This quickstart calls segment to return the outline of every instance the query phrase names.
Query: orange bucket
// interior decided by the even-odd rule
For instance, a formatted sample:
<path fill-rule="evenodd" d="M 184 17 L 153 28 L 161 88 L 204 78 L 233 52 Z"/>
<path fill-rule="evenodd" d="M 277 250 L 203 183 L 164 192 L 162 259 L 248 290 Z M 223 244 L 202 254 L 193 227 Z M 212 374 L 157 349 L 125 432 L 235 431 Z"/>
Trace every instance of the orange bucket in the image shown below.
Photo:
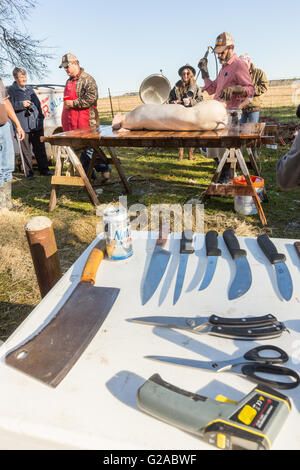
<path fill-rule="evenodd" d="M 256 188 L 260 188 L 264 187 L 264 179 L 260 177 L 252 175 L 250 175 L 250 178 L 254 187 Z M 244 186 L 247 185 L 244 175 L 242 175 L 240 176 L 234 177 L 234 185 L 240 186 Z"/>

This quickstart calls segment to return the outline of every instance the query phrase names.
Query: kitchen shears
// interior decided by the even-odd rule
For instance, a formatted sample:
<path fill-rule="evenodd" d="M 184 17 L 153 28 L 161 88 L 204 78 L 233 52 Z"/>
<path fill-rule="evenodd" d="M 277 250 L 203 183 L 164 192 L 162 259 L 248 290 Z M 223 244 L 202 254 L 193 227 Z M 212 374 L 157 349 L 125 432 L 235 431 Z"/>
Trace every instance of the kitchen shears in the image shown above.
<path fill-rule="evenodd" d="M 160 316 L 153 316 L 133 318 L 129 320 L 136 323 L 161 327 L 179 329 L 189 331 L 198 334 L 207 334 L 227 338 L 238 340 L 252 340 L 271 339 L 280 336 L 286 329 L 285 325 L 277 320 L 277 318 L 271 314 L 259 317 L 225 318 L 215 315 L 208 317 L 182 317 Z"/>
<path fill-rule="evenodd" d="M 251 381 L 257 383 L 280 389 L 291 389 L 297 387 L 300 381 L 300 377 L 294 370 L 277 365 L 287 362 L 289 358 L 285 351 L 276 346 L 270 345 L 263 345 L 250 350 L 241 357 L 230 360 L 220 361 L 202 361 L 163 356 L 145 356 L 147 358 L 163 362 L 171 363 L 177 365 L 196 368 L 208 371 L 219 372 L 230 372 L 246 378 Z M 290 381 L 279 381 L 263 377 L 256 373 L 271 375 L 290 377 Z M 263 352 L 267 352 L 274 351 L 279 355 L 273 356 L 266 356 L 260 354 Z"/>

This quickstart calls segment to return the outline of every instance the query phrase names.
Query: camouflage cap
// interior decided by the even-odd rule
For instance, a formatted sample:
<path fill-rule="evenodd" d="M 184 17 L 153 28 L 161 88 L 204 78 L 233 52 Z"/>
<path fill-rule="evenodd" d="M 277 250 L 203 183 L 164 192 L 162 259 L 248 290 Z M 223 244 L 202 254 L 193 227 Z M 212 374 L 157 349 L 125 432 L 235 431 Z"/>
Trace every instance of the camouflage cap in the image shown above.
<path fill-rule="evenodd" d="M 67 53 L 62 57 L 62 61 L 60 66 L 58 68 L 67 67 L 69 63 L 78 62 L 78 61 L 77 57 L 73 54 L 71 53 Z"/>
<path fill-rule="evenodd" d="M 215 53 L 220 53 L 224 51 L 228 46 L 233 46 L 234 44 L 234 40 L 233 36 L 230 33 L 224 32 L 217 37 L 214 50 Z"/>

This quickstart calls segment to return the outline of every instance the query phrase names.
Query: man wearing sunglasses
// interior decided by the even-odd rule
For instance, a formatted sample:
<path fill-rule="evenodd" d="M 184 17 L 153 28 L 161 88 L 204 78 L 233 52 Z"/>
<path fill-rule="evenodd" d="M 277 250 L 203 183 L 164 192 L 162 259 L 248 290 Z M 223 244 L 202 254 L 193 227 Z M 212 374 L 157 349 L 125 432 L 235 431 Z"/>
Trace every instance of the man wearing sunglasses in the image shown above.
<path fill-rule="evenodd" d="M 215 100 L 226 102 L 227 109 L 230 113 L 241 110 L 245 101 L 252 98 L 254 94 L 254 87 L 246 63 L 239 58 L 234 52 L 234 40 L 232 35 L 224 31 L 217 37 L 214 50 L 222 67 L 218 75 L 214 81 L 210 80 L 208 69 L 208 62 L 206 57 L 202 58 L 199 62 L 198 66 L 200 70 L 205 85 L 201 92 L 205 91 L 210 95 L 214 95 Z M 207 157 L 217 160 L 221 159 L 225 149 L 208 149 L 207 153 Z M 218 182 L 225 183 L 229 183 L 229 176 L 230 164 L 224 164 L 222 173 Z"/>
<path fill-rule="evenodd" d="M 59 68 L 64 68 L 69 78 L 66 83 L 64 91 L 64 106 L 62 116 L 62 122 L 63 132 L 86 127 L 99 127 L 99 118 L 97 109 L 98 89 L 96 82 L 93 77 L 85 72 L 80 66 L 77 57 L 71 53 L 67 53 L 62 57 L 62 61 Z M 93 153 L 93 149 L 88 149 L 82 153 L 80 159 L 83 167 L 87 174 L 91 157 Z M 95 165 L 95 170 L 102 172 L 103 182 L 109 179 L 110 175 L 110 169 L 108 165 L 104 164 Z M 91 177 L 95 178 L 94 172 Z"/>

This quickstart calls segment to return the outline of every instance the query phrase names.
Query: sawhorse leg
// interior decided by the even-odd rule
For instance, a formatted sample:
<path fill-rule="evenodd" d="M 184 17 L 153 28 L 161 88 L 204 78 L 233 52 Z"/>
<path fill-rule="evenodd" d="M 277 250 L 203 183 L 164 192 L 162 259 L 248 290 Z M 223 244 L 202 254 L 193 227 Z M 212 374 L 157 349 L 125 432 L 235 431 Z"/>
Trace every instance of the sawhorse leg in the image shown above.
<path fill-rule="evenodd" d="M 127 193 L 130 193 L 131 191 L 130 187 L 124 173 L 120 163 L 116 155 L 114 148 L 110 147 L 107 147 L 109 153 L 111 157 L 113 163 L 117 171 Z"/>
<path fill-rule="evenodd" d="M 55 209 L 57 201 L 57 196 L 56 192 L 59 185 L 69 185 L 85 187 L 87 191 L 91 201 L 94 206 L 98 206 L 100 204 L 96 194 L 81 164 L 79 159 L 73 149 L 69 147 L 65 147 L 65 150 L 68 156 L 72 166 L 72 174 L 74 170 L 75 170 L 79 176 L 62 176 L 62 169 L 63 167 L 61 155 L 61 148 L 56 161 L 55 175 L 51 179 L 52 186 L 49 207 L 49 213 Z"/>
<path fill-rule="evenodd" d="M 253 153 L 252 149 L 248 147 L 246 149 L 248 154 L 251 165 L 257 176 L 261 177 L 257 163 L 257 160 Z M 268 198 L 265 186 L 264 185 L 263 192 L 263 198 L 265 202 L 268 202 Z"/>
<path fill-rule="evenodd" d="M 230 149 L 226 149 L 213 177 L 207 189 L 204 193 L 202 197 L 202 203 L 204 204 L 209 197 L 214 196 L 233 196 L 238 194 L 237 190 L 233 184 L 218 184 L 218 181 L 223 168 L 230 154 L 230 162 L 236 159 L 244 176 L 247 183 L 247 187 L 245 191 L 244 190 L 244 195 L 251 195 L 259 214 L 263 226 L 267 226 L 267 221 L 264 213 L 258 196 L 253 184 L 245 161 L 241 151 L 238 147 L 237 149 L 232 148 Z"/>

